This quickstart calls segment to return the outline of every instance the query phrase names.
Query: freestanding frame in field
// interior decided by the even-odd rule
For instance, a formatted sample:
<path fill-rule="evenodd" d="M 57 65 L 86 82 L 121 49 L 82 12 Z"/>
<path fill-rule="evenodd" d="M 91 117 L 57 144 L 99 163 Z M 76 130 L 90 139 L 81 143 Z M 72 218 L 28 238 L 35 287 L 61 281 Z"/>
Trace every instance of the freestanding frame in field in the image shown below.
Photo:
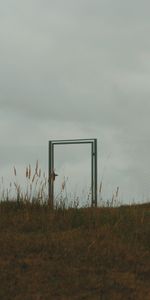
<path fill-rule="evenodd" d="M 49 143 L 49 172 L 48 176 L 49 180 L 49 192 L 48 190 L 49 195 L 48 200 L 49 204 L 53 209 L 54 205 L 54 175 L 55 177 L 54 168 L 54 146 L 59 145 L 78 144 L 91 144 L 91 206 L 93 207 L 97 207 L 97 139 L 93 138 L 94 139 L 81 139 L 61 140 L 50 140 Z"/>

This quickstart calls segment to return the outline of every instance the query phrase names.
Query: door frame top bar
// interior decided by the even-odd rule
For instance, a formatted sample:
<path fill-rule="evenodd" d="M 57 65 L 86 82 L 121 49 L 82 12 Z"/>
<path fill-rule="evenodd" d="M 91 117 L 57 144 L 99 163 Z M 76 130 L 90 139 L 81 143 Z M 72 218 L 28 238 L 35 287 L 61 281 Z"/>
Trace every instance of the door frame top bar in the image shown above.
<path fill-rule="evenodd" d="M 92 138 L 90 139 L 77 139 L 63 140 L 50 140 L 49 143 L 50 141 L 53 145 L 57 144 L 57 145 L 61 144 L 59 145 L 64 144 L 73 144 L 88 143 L 93 143 L 96 139 L 97 138 Z"/>

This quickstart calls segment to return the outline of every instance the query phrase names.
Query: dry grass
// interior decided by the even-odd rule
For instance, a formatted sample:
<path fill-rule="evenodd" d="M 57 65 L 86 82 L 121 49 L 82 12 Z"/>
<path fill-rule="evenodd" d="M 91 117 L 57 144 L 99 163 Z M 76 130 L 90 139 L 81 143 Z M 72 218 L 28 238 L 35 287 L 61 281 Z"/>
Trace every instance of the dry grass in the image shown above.
<path fill-rule="evenodd" d="M 14 178 L 11 183 L 10 181 L 9 187 L 5 188 L 3 182 L 3 178 L 1 179 L 0 186 L 0 200 L 3 201 L 15 200 L 25 202 L 32 202 L 37 201 L 41 203 L 45 202 L 45 201 L 47 197 L 48 183 L 48 179 L 45 173 L 46 172 L 42 172 L 40 167 L 39 166 L 38 160 L 37 159 L 35 167 L 32 171 L 30 163 L 29 165 L 25 167 L 24 175 L 24 183 L 23 187 L 21 186 L 19 178 L 19 175 L 15 166 L 13 168 L 13 172 Z"/>
<path fill-rule="evenodd" d="M 40 299 L 44 300 L 55 299 L 69 300 L 76 299 L 102 299 L 121 300 L 125 299 L 150 300 L 150 288 L 149 284 L 150 278 L 150 204 L 115 208 L 98 208 L 64 209 L 58 207 L 53 211 L 48 208 L 46 204 L 41 205 L 37 202 L 32 203 L 19 201 L 13 202 L 8 201 L 0 203 L 0 242 L 1 246 L 0 251 L 0 299 L 5 300 L 13 299 L 36 300 Z"/>
<path fill-rule="evenodd" d="M 5 300 L 46 300 L 53 299 L 70 300 L 74 299 L 97 300 L 122 300 L 126 299 L 145 300 L 150 300 L 150 204 L 137 205 L 114 207 L 118 202 L 119 186 L 114 193 L 111 200 L 104 203 L 102 196 L 102 183 L 100 183 L 99 196 L 102 208 L 79 208 L 79 203 L 77 198 L 71 204 L 72 208 L 67 208 L 64 202 L 64 194 L 66 191 L 66 181 L 63 182 L 56 207 L 52 211 L 47 205 L 46 199 L 47 185 L 48 181 L 45 175 L 41 170 L 37 162 L 34 171 L 29 164 L 25 170 L 25 185 L 23 190 L 20 186 L 16 169 L 14 166 L 14 182 L 10 184 L 9 189 L 2 191 L 0 206 L 0 299 Z"/>
<path fill-rule="evenodd" d="M 14 177 L 7 188 L 4 184 L 4 179 L 2 176 L 0 183 L 0 201 L 20 201 L 25 203 L 28 202 L 38 202 L 42 204 L 46 203 L 48 199 L 48 175 L 47 177 L 44 171 L 43 173 L 39 165 L 38 159 L 33 170 L 30 164 L 25 167 L 24 174 L 23 186 L 21 186 L 19 178 L 20 174 L 19 175 L 17 169 L 14 165 L 13 170 L 13 175 Z M 55 195 L 55 202 L 54 200 L 56 206 L 75 207 L 79 207 L 82 202 L 81 196 L 77 194 L 68 193 L 67 184 L 69 185 L 68 181 L 68 177 L 64 177 L 59 191 L 57 191 L 57 195 Z M 108 200 L 104 200 L 102 195 L 103 193 L 103 182 L 101 181 L 99 186 L 98 195 L 98 206 L 114 207 L 120 205 L 119 192 L 119 187 L 112 193 L 112 197 Z M 84 206 L 91 206 L 91 191 L 90 187 L 88 192 L 82 190 L 82 198 L 86 199 Z"/>

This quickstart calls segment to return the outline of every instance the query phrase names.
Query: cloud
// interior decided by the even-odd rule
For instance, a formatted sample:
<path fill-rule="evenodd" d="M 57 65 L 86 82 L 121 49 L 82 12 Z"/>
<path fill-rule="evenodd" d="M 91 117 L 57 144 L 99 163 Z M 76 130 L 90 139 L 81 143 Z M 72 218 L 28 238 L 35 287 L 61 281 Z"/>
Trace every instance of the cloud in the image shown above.
<path fill-rule="evenodd" d="M 48 138 L 72 138 L 98 136 L 100 148 L 104 149 L 100 154 L 103 168 L 109 152 L 111 152 L 110 169 L 106 176 L 110 182 L 118 182 L 125 190 L 131 183 L 130 191 L 134 185 L 134 190 L 140 190 L 139 195 L 144 190 L 149 191 L 147 179 L 149 175 L 148 167 L 149 159 L 149 128 L 150 124 L 149 117 L 150 104 L 149 99 L 150 90 L 149 83 L 149 75 L 150 67 L 149 60 L 150 42 L 148 38 L 150 29 L 149 14 L 150 5 L 148 1 L 138 1 L 100 0 L 88 1 L 83 0 L 47 1 L 21 1 L 0 1 L 0 37 L 1 41 L 0 56 L 0 123 L 1 153 L 0 163 L 3 167 L 13 160 L 19 163 L 29 159 L 34 160 L 34 153 L 41 158 L 45 165 L 47 158 L 43 158 L 47 150 L 36 150 L 47 146 Z"/>

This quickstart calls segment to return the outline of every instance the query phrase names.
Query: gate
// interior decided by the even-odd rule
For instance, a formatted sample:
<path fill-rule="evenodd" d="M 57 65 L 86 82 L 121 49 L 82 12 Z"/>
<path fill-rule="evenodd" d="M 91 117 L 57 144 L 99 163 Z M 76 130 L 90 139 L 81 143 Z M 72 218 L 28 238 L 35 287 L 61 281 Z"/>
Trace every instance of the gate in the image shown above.
<path fill-rule="evenodd" d="M 53 208 L 54 206 L 54 184 L 55 176 L 57 176 L 54 171 L 54 156 L 55 146 L 60 145 L 66 145 L 71 144 L 69 145 L 80 144 L 91 144 L 91 206 L 93 207 L 97 207 L 97 139 L 93 138 L 95 139 L 81 139 L 61 140 L 50 140 L 49 143 L 49 172 L 48 176 L 49 180 L 48 201 L 49 206 Z"/>

